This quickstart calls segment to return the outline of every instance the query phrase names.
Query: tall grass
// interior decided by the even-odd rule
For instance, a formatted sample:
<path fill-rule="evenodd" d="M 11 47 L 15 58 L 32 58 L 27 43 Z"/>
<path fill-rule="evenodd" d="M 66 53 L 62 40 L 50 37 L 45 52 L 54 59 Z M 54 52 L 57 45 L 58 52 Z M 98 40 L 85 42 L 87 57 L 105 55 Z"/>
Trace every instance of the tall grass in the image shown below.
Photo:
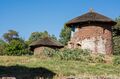
<path fill-rule="evenodd" d="M 74 77 L 89 77 L 93 78 L 98 76 L 101 77 L 109 77 L 112 79 L 112 77 L 110 76 L 119 77 L 120 75 L 120 57 L 118 56 L 109 57 L 109 59 L 114 59 L 113 60 L 113 63 L 106 63 L 106 59 L 108 59 L 103 55 L 91 55 L 89 51 L 85 50 L 70 50 L 66 49 L 59 51 L 52 50 L 51 52 L 51 49 L 46 49 L 44 53 L 46 57 L 44 58 L 37 56 L 0 56 L 0 66 L 14 66 L 18 65 L 27 67 L 32 68 L 34 68 L 43 67 L 52 71 L 56 73 L 56 78 L 73 76 Z M 17 74 L 17 71 L 16 72 Z"/>
<path fill-rule="evenodd" d="M 46 68 L 56 73 L 57 73 L 57 75 L 58 77 L 63 76 L 72 76 L 70 75 L 75 76 L 84 75 L 89 76 L 87 75 L 96 76 L 110 76 L 108 75 L 112 76 L 110 75 L 115 76 L 120 76 L 120 65 L 109 64 L 103 63 L 91 63 L 78 61 L 70 60 L 57 60 L 53 58 L 43 59 L 38 58 L 33 56 L 0 56 L 0 66 L 12 66 L 19 65 L 29 67 L 31 68 L 42 67 Z"/>

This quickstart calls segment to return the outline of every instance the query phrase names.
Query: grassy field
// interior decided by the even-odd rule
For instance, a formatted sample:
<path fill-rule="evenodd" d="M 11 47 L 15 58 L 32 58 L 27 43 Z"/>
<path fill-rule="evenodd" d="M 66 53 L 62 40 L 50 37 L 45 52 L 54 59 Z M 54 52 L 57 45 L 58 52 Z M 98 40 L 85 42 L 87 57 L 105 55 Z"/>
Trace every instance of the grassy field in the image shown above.
<path fill-rule="evenodd" d="M 22 66 L 30 68 L 35 68 L 42 67 L 47 69 L 57 74 L 56 76 L 60 77 L 61 76 L 79 76 L 83 75 L 82 76 L 86 75 L 89 76 L 89 75 L 96 76 L 102 76 L 100 75 L 109 76 L 120 76 L 120 65 L 116 65 L 103 63 L 88 63 L 77 61 L 69 61 L 59 60 L 47 58 L 42 58 L 42 59 L 38 57 L 30 56 L 0 56 L 0 66 L 4 67 L 13 66 Z M 0 71 L 0 74 L 5 73 L 3 70 L 1 73 Z M 17 71 L 14 72 L 18 73 Z"/>

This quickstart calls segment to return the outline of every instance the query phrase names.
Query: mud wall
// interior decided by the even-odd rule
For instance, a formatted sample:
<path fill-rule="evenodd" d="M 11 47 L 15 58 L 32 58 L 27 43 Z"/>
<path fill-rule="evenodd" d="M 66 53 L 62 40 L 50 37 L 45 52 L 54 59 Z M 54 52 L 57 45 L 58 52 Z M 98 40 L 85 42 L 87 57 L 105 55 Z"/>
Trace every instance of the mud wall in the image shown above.
<path fill-rule="evenodd" d="M 103 24 L 99 25 L 90 25 L 84 26 L 86 25 L 82 26 L 77 26 L 79 27 L 75 28 L 75 32 L 74 33 L 72 38 L 71 36 L 71 41 L 69 41 L 68 46 L 68 48 L 77 48 L 88 49 L 92 51 L 92 53 L 98 53 L 107 54 L 111 54 L 112 52 L 112 31 L 111 26 L 106 25 L 102 25 Z"/>

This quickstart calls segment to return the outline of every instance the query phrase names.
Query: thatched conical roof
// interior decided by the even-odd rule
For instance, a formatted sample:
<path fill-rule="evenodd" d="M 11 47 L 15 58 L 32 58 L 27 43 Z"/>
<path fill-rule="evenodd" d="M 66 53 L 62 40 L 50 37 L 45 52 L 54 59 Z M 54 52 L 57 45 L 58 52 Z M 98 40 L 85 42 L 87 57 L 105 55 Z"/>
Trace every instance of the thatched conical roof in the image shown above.
<path fill-rule="evenodd" d="M 71 26 L 71 25 L 80 23 L 93 22 L 99 22 L 108 23 L 112 25 L 115 25 L 116 23 L 116 22 L 109 18 L 96 12 L 91 11 L 87 13 L 86 13 L 71 20 L 66 23 L 67 26 Z"/>
<path fill-rule="evenodd" d="M 44 37 L 46 38 L 43 38 L 33 42 L 29 45 L 31 47 L 29 48 L 33 50 L 33 48 L 41 46 L 52 47 L 60 48 L 64 47 L 61 43 L 49 37 Z"/>

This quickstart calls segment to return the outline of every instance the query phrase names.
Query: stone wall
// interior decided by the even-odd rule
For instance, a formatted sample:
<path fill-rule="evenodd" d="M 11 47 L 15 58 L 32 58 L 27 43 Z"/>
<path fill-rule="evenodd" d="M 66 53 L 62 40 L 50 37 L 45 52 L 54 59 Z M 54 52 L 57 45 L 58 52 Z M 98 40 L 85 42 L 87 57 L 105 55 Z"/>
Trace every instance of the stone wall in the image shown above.
<path fill-rule="evenodd" d="M 34 55 L 43 55 L 43 52 L 45 47 L 43 46 L 41 46 L 34 49 Z"/>
<path fill-rule="evenodd" d="M 68 48 L 77 48 L 88 49 L 92 51 L 92 53 L 98 53 L 107 54 L 111 54 L 112 52 L 112 39 L 111 26 L 103 25 L 85 25 L 83 26 L 79 26 L 75 29 L 78 30 L 74 32 L 73 37 L 71 37 L 71 39 L 68 44 Z"/>

